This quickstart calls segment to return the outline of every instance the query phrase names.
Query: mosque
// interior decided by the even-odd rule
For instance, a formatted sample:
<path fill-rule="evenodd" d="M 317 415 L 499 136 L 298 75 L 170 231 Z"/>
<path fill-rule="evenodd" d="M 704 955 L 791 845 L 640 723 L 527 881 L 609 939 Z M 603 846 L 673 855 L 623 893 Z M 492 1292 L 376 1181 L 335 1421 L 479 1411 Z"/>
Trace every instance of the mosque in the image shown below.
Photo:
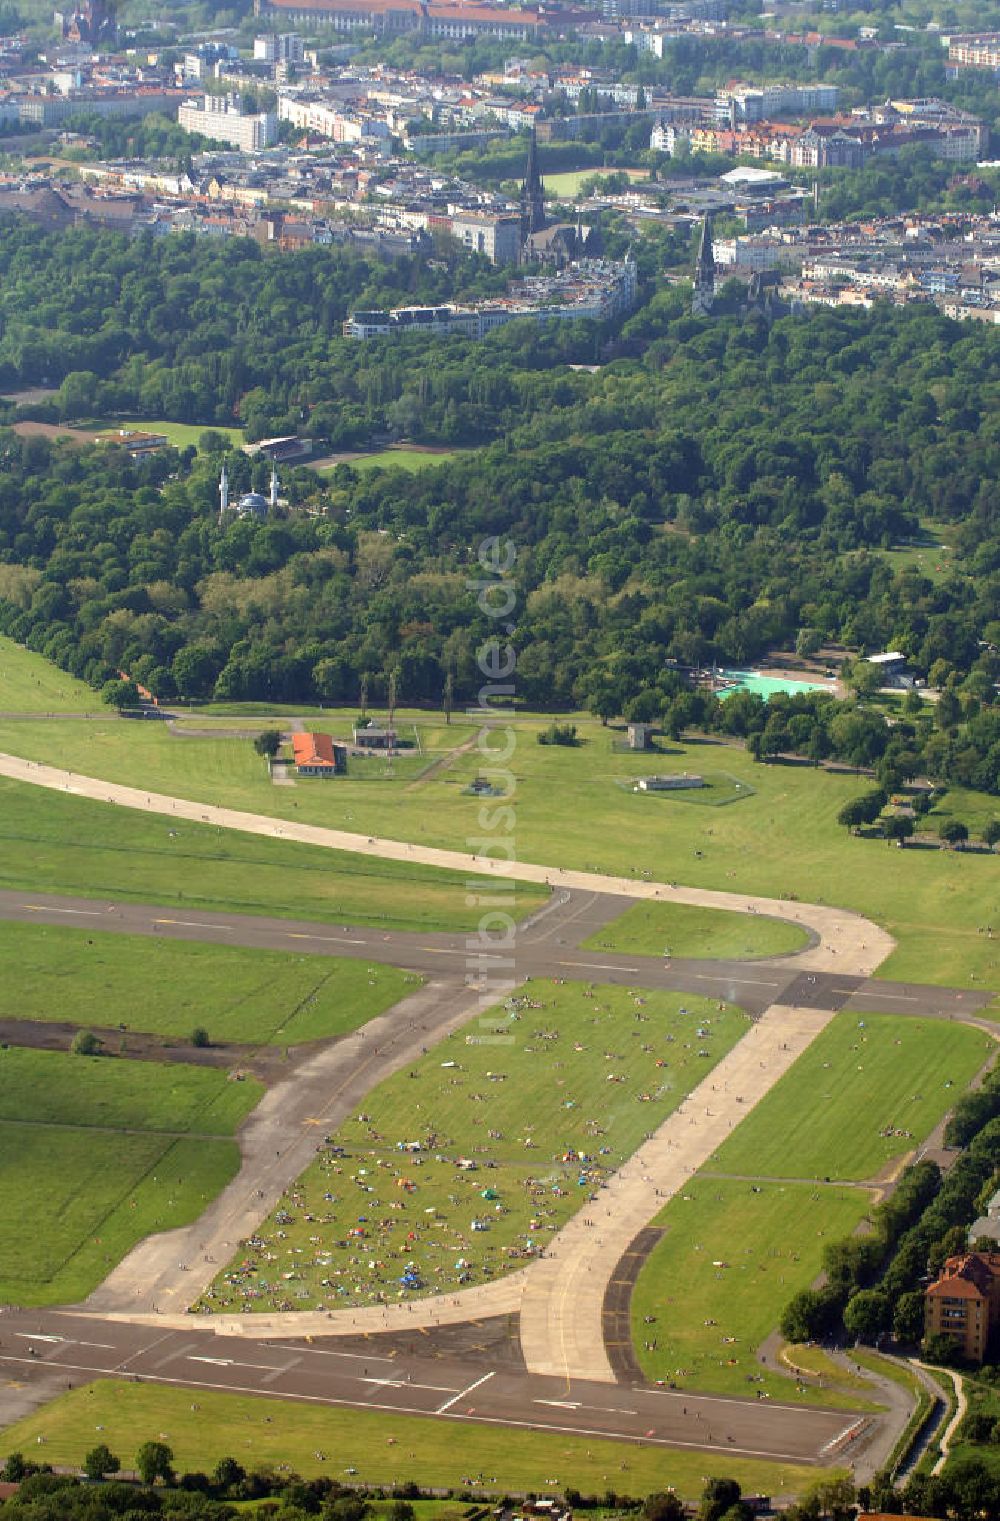
<path fill-rule="evenodd" d="M 219 481 L 220 520 L 224 519 L 231 510 L 240 518 L 250 518 L 263 522 L 267 517 L 269 510 L 273 512 L 277 508 L 279 484 L 276 466 L 272 463 L 269 493 L 269 498 L 256 491 L 250 491 L 241 495 L 235 503 L 230 503 L 228 474 L 223 463 Z"/>

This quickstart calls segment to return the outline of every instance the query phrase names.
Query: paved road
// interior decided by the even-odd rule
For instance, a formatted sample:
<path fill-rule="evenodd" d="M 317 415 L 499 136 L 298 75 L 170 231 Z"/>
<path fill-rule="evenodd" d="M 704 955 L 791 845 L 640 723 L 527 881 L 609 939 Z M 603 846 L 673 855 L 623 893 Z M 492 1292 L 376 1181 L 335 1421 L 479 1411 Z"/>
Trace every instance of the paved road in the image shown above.
<path fill-rule="evenodd" d="M 6 1311 L 0 1318 L 0 1376 L 28 1386 L 37 1383 L 47 1399 L 57 1390 L 98 1376 L 133 1377 L 186 1388 L 259 1394 L 315 1405 L 356 1407 L 401 1414 L 426 1414 L 458 1422 L 477 1421 L 545 1431 L 639 1441 L 645 1445 L 716 1450 L 731 1455 L 804 1463 L 821 1463 L 830 1444 L 839 1444 L 859 1420 L 853 1413 L 668 1391 L 534 1377 L 519 1369 L 473 1358 L 433 1358 L 394 1353 L 379 1343 L 360 1348 L 242 1337 L 205 1339 L 197 1334 L 197 1318 L 178 1330 L 86 1319 L 66 1311 Z M 0 1419 L 8 1397 L 0 1387 Z"/>
<path fill-rule="evenodd" d="M 994 996 L 989 992 L 897 983 L 862 976 L 808 970 L 810 952 L 768 961 L 662 958 L 580 950 L 577 944 L 624 910 L 620 896 L 587 892 L 565 892 L 519 927 L 512 952 L 470 949 L 468 936 L 432 935 L 197 910 L 190 915 L 177 908 L 2 889 L 0 893 L 0 919 L 81 927 L 103 932 L 133 934 L 384 962 L 446 981 L 475 981 L 484 970 L 520 981 L 530 977 L 553 977 L 695 993 L 737 1004 L 756 1015 L 777 1001 L 793 1007 L 893 1013 L 937 1017 L 974 1015 Z"/>

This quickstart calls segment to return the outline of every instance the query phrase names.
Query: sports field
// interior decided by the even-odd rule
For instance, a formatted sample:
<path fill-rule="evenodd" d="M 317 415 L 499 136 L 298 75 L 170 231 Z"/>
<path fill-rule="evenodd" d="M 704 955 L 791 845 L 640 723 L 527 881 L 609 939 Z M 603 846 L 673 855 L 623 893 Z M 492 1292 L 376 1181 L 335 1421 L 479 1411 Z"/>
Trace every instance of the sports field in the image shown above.
<path fill-rule="evenodd" d="M 247 1468 L 285 1463 L 305 1477 L 320 1475 L 358 1484 L 381 1485 L 414 1481 L 423 1486 L 485 1489 L 495 1494 L 560 1491 L 568 1486 L 602 1496 L 610 1489 L 640 1497 L 672 1485 L 686 1497 L 700 1496 L 706 1471 L 735 1476 L 746 1492 L 799 1493 L 816 1480 L 815 1468 L 774 1464 L 727 1454 L 713 1466 L 704 1453 L 492 1425 L 344 1409 L 324 1409 L 298 1402 L 200 1391 L 194 1403 L 189 1391 L 103 1380 L 62 1396 L 4 1432 L 3 1450 L 35 1455 L 40 1442 L 48 1463 L 78 1466 L 97 1440 L 105 1441 L 129 1470 L 139 1445 L 152 1436 L 171 1445 L 177 1470 L 211 1471 L 220 1458 L 231 1455 Z"/>
<path fill-rule="evenodd" d="M 233 449 L 239 448 L 244 442 L 244 433 L 241 428 L 211 424 L 188 424 L 159 419 L 134 418 L 128 419 L 115 417 L 102 419 L 85 425 L 91 428 L 113 434 L 122 428 L 164 435 L 173 446 L 180 450 L 190 446 L 196 448 L 202 434 L 209 431 L 222 435 Z"/>
<path fill-rule="evenodd" d="M 535 743 L 543 719 L 518 719 L 510 767 L 516 782 L 517 849 L 521 859 L 640 875 L 687 884 L 831 902 L 857 909 L 881 922 L 900 943 L 879 973 L 904 980 L 1000 988 L 1000 941 L 979 932 L 985 924 L 1000 922 L 1000 902 L 995 857 L 970 851 L 890 850 L 880 843 L 851 837 L 835 820 L 840 806 L 866 788 L 866 779 L 797 765 L 755 765 L 741 748 L 706 741 L 677 747 L 676 769 L 722 769 L 752 786 L 754 795 L 731 807 L 705 810 L 638 793 L 615 783 L 647 772 L 649 757 L 617 751 L 608 730 L 580 716 L 581 745 L 573 749 Z M 465 790 L 484 767 L 474 749 L 423 776 L 374 786 L 350 776 L 317 787 L 275 788 L 254 761 L 250 744 L 226 740 L 176 741 L 158 725 L 53 722 L 44 724 L 0 722 L 0 749 L 49 761 L 54 754 L 72 768 L 124 782 L 270 814 L 463 850 L 480 833 L 480 801 Z M 946 809 L 977 827 L 1000 812 L 998 800 L 952 788 L 928 824 L 933 832 Z"/>
<path fill-rule="evenodd" d="M 866 1212 L 870 1196 L 866 1190 L 792 1183 L 755 1183 L 717 1178 L 703 1172 L 694 1176 L 682 1195 L 675 1196 L 655 1222 L 667 1231 L 641 1270 L 632 1298 L 633 1346 L 645 1374 L 683 1387 L 746 1396 L 756 1393 L 789 1401 L 817 1402 L 815 1390 L 798 1391 L 791 1380 L 762 1368 L 756 1348 L 776 1326 L 787 1301 L 819 1273 L 822 1245 L 850 1233 Z"/>
<path fill-rule="evenodd" d="M 480 910 L 467 906 L 465 877 L 428 867 L 388 862 L 144 814 L 0 778 L 0 886 L 36 892 L 78 894 L 178 906 L 321 920 L 390 929 L 449 931 L 475 928 Z M 547 895 L 542 887 L 520 885 L 509 910 L 518 917 L 541 905 Z"/>
<path fill-rule="evenodd" d="M 0 1052 L 0 1215 L 9 1225 L 0 1236 L 0 1300 L 23 1304 L 68 1303 L 85 1296 L 144 1235 L 190 1222 L 234 1175 L 240 1158 L 231 1134 L 260 1097 L 262 1089 L 252 1080 L 232 1081 L 219 1071 L 9 1048 Z"/>
<path fill-rule="evenodd" d="M 0 634 L 0 713 L 33 713 L 100 712 L 103 705 L 99 696 L 91 687 L 64 672 L 48 661 L 19 645 L 6 636 Z"/>
<path fill-rule="evenodd" d="M 214 1311 L 236 1305 L 259 1310 L 367 1304 L 487 1282 L 529 1261 L 675 1107 L 747 1029 L 746 1015 L 702 999 L 680 994 L 529 981 L 516 996 L 439 1044 L 415 1065 L 380 1084 L 329 1141 L 319 1157 L 256 1232 L 253 1243 L 217 1279 L 202 1303 Z"/>
<path fill-rule="evenodd" d="M 861 1180 L 876 1177 L 889 1162 L 916 1149 L 995 1050 L 996 1043 L 979 1030 L 945 1021 L 841 1012 L 721 1147 L 711 1162 L 711 1170 L 753 1176 Z"/>
<path fill-rule="evenodd" d="M 357 961 L 320 958 L 84 930 L 0 921 L 0 1015 L 22 1019 L 76 1023 L 81 1026 L 114 1027 L 186 1039 L 197 1026 L 206 1030 L 211 1041 L 289 1046 L 305 1041 L 338 1036 L 355 1029 L 400 1000 L 418 979 L 394 968 Z"/>
<path fill-rule="evenodd" d="M 680 904 L 638 902 L 584 943 L 586 948 L 655 956 L 752 959 L 786 955 L 805 949 L 810 938 L 800 926 L 761 915 L 715 910 Z"/>

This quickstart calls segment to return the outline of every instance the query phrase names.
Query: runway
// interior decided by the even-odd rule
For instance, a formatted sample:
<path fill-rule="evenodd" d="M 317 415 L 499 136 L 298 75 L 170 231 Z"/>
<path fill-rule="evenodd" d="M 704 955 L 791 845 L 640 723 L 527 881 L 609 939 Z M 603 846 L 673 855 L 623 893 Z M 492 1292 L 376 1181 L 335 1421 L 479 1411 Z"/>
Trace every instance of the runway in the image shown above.
<path fill-rule="evenodd" d="M 579 943 L 625 910 L 622 898 L 609 894 L 566 892 L 518 928 L 511 947 L 491 949 L 476 936 L 424 934 L 200 910 L 189 913 L 167 906 L 1 890 L 0 918 L 18 922 L 70 926 L 106 933 L 129 934 L 387 963 L 437 979 L 475 984 L 484 974 L 516 981 L 553 977 L 692 993 L 737 1004 L 757 1016 L 774 1002 L 805 1008 L 880 1012 L 923 1017 L 972 1016 L 993 997 L 989 992 L 898 983 L 871 977 L 807 970 L 809 952 L 773 960 L 669 959 L 579 949 Z"/>
<path fill-rule="evenodd" d="M 317 1343 L 199 1335 L 195 1316 L 188 1331 L 85 1318 L 63 1310 L 6 1310 L 0 1317 L 0 1377 L 38 1384 L 49 1398 L 55 1391 L 99 1377 L 125 1378 L 197 1390 L 267 1396 L 315 1406 L 352 1408 L 577 1435 L 796 1463 L 821 1463 L 831 1445 L 839 1445 L 860 1424 L 857 1413 L 780 1404 L 774 1401 L 705 1396 L 655 1387 L 640 1388 L 531 1376 L 521 1368 L 463 1354 L 429 1358 L 392 1352 L 375 1339 L 363 1345 Z"/>

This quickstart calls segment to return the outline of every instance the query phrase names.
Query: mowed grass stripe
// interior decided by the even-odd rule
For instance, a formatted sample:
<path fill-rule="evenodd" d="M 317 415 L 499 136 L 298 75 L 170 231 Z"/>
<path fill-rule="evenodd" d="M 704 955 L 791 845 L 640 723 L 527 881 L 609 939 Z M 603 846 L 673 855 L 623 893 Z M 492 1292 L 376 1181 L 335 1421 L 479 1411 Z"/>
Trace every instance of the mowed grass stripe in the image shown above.
<path fill-rule="evenodd" d="M 218 1070 L 82 1057 L 56 1052 L 10 1049 L 0 1051 L 0 1220 L 0 1300 L 25 1304 L 70 1302 L 85 1296 L 138 1241 L 150 1233 L 191 1223 L 235 1173 L 239 1165 L 239 1148 L 229 1137 L 261 1095 L 261 1086 L 252 1080 L 233 1082 Z"/>
<path fill-rule="evenodd" d="M 947 1112 L 997 1047 L 983 1031 L 948 1021 L 845 1012 L 840 1012 L 710 1160 L 711 1170 L 748 1175 L 859 1180 L 876 1177 L 888 1163 L 914 1150 Z"/>
<path fill-rule="evenodd" d="M 799 925 L 762 915 L 703 908 L 690 905 L 660 902 L 638 902 L 585 941 L 584 948 L 634 954 L 688 958 L 720 958 L 755 959 L 792 954 L 809 945 L 809 936 Z"/>
<path fill-rule="evenodd" d="M 397 1003 L 420 979 L 377 963 L 299 956 L 290 941 L 288 953 L 134 936 L 124 936 L 86 929 L 0 921 L 0 1015 L 46 1022 L 64 1022 L 187 1038 L 196 1027 L 204 1028 L 213 1042 L 286 1045 L 347 1034 Z"/>

